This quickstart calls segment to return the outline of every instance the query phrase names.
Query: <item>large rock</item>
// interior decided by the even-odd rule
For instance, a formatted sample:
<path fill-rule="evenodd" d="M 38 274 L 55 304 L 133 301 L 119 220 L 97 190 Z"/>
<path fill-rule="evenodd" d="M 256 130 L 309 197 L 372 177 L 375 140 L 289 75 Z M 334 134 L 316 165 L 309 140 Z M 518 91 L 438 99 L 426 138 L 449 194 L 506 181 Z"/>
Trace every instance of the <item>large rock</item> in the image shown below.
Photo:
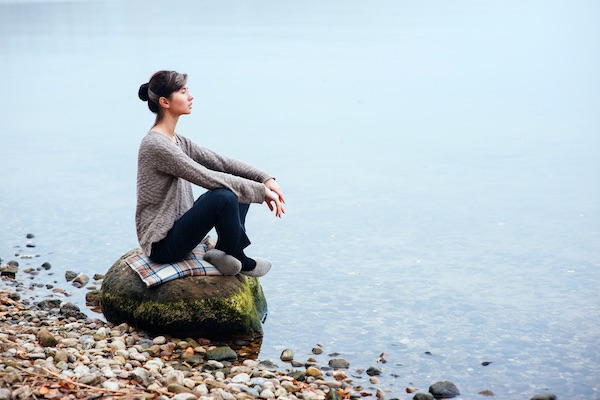
<path fill-rule="evenodd" d="M 239 274 L 235 276 L 202 276 L 179 278 L 148 289 L 134 270 L 124 261 L 141 249 L 137 248 L 122 256 L 107 272 L 100 291 L 100 302 L 102 310 L 107 320 L 115 324 L 126 322 L 134 327 L 157 333 L 166 333 L 181 337 L 195 337 L 252 336 L 262 333 L 262 323 L 268 309 L 259 279 Z"/>

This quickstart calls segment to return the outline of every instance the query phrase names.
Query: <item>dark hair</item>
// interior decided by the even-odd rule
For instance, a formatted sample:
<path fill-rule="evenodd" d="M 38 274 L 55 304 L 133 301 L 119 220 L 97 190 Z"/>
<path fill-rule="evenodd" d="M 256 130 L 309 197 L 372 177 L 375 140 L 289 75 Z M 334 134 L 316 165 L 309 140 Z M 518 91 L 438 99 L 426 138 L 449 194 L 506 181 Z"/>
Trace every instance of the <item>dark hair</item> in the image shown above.
<path fill-rule="evenodd" d="M 162 108 L 159 106 L 158 101 L 160 97 L 170 98 L 172 93 L 179 90 L 187 84 L 187 74 L 179 73 L 175 71 L 167 71 L 163 70 L 153 74 L 148 83 L 145 83 L 140 86 L 138 93 L 139 98 L 143 101 L 146 101 L 150 110 L 157 115 L 156 119 L 156 123 L 162 119 L 163 115 Z"/>

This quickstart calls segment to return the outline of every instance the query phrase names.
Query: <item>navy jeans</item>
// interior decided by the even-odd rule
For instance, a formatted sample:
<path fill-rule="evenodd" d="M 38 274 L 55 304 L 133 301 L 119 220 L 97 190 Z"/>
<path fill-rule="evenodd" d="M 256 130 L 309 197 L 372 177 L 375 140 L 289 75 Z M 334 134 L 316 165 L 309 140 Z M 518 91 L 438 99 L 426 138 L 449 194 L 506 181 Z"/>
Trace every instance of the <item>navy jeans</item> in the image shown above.
<path fill-rule="evenodd" d="M 247 247 L 250 243 L 245 231 L 245 219 L 250 205 L 239 203 L 235 194 L 228 189 L 221 188 L 205 192 L 195 201 L 193 207 L 178 219 L 165 238 L 153 244 L 150 257 L 154 261 L 160 263 L 171 263 L 181 260 L 197 246 L 214 226 L 218 236 L 216 248 L 228 254 L 236 256 L 243 254 L 243 249 Z"/>

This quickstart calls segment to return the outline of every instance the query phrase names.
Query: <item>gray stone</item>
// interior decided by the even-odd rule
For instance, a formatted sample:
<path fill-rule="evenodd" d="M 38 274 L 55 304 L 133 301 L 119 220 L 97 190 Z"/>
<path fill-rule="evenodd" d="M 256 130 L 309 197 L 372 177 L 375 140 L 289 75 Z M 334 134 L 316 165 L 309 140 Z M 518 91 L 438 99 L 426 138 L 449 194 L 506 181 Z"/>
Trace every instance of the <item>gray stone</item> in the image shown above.
<path fill-rule="evenodd" d="M 329 392 L 327 392 L 325 399 L 328 400 L 342 400 L 342 397 L 338 390 L 329 390 Z"/>
<path fill-rule="evenodd" d="M 69 318 L 73 317 L 79 320 L 82 319 L 84 320 L 88 318 L 87 317 L 84 313 L 81 312 L 79 307 L 72 303 L 68 302 L 61 305 L 60 310 L 61 314 L 67 318 Z"/>
<path fill-rule="evenodd" d="M 10 261 L 10 262 L 0 268 L 0 276 L 5 276 L 5 277 L 14 279 L 15 278 L 17 273 L 18 273 L 18 263 L 14 262 L 15 261 Z"/>
<path fill-rule="evenodd" d="M 61 303 L 61 300 L 57 299 L 47 299 L 41 301 L 36 304 L 38 308 L 42 309 L 43 310 L 49 310 L 55 308 L 59 308 Z"/>
<path fill-rule="evenodd" d="M 347 360 L 340 358 L 337 358 L 329 360 L 329 365 L 331 368 L 338 369 L 346 369 L 349 367 L 349 363 Z"/>
<path fill-rule="evenodd" d="M 103 281 L 100 296 L 101 308 L 107 320 L 115 324 L 126 322 L 138 329 L 142 329 L 155 333 L 166 333 L 180 337 L 219 337 L 242 334 L 251 335 L 262 332 L 262 323 L 267 311 L 267 304 L 258 279 L 240 274 L 233 276 L 196 276 L 177 279 L 149 288 L 143 282 L 134 270 L 127 264 L 126 259 L 136 254 L 141 254 L 141 249 L 137 248 L 122 256 L 107 272 Z"/>
<path fill-rule="evenodd" d="M 68 353 L 64 350 L 57 350 L 57 351 L 54 356 L 54 360 L 56 364 L 57 363 L 61 361 L 63 361 L 67 362 L 68 360 Z"/>
<path fill-rule="evenodd" d="M 95 386 L 101 383 L 102 379 L 102 376 L 98 373 L 93 373 L 91 374 L 87 374 L 83 376 L 79 379 L 79 382 L 88 385 Z"/>
<path fill-rule="evenodd" d="M 282 351 L 280 358 L 283 362 L 292 361 L 294 358 L 294 354 L 292 350 L 290 349 L 286 349 Z"/>
<path fill-rule="evenodd" d="M 222 347 L 217 347 L 213 349 L 208 350 L 205 355 L 205 360 L 226 361 L 230 361 L 237 360 L 237 356 L 236 352 L 227 346 L 220 346 Z"/>
<path fill-rule="evenodd" d="M 89 277 L 84 273 L 80 273 L 74 278 L 72 284 L 77 287 L 79 288 L 85 286 L 89 281 Z"/>
<path fill-rule="evenodd" d="M 65 277 L 66 281 L 71 281 L 77 277 L 77 273 L 73 271 L 66 271 L 65 273 Z"/>
<path fill-rule="evenodd" d="M 433 397 L 437 399 L 444 398 L 452 398 L 458 396 L 460 393 L 457 387 L 452 382 L 448 381 L 441 381 L 437 382 L 430 386 L 429 391 L 433 396 Z"/>
<path fill-rule="evenodd" d="M 131 374 L 134 379 L 139 383 L 145 387 L 147 387 L 152 383 L 150 379 L 149 371 L 143 368 L 139 367 L 134 370 L 133 370 Z"/>
<path fill-rule="evenodd" d="M 186 387 L 183 386 L 175 383 L 168 385 L 167 390 L 171 393 L 178 393 L 176 394 L 186 393 L 191 394 L 192 392 L 191 390 Z"/>
<path fill-rule="evenodd" d="M 10 400 L 12 392 L 11 394 L 11 391 L 9 389 L 1 388 L 0 389 L 0 400 Z"/>
<path fill-rule="evenodd" d="M 537 394 L 530 399 L 533 400 L 555 400 L 557 399 L 556 395 L 552 394 Z"/>
<path fill-rule="evenodd" d="M 371 366 L 371 367 L 368 368 L 366 372 L 368 374 L 366 375 L 372 376 L 381 375 L 382 371 L 379 368 Z"/>
<path fill-rule="evenodd" d="M 414 395 L 413 400 L 433 400 L 433 396 L 429 395 L 431 394 L 422 393 L 418 393 Z"/>

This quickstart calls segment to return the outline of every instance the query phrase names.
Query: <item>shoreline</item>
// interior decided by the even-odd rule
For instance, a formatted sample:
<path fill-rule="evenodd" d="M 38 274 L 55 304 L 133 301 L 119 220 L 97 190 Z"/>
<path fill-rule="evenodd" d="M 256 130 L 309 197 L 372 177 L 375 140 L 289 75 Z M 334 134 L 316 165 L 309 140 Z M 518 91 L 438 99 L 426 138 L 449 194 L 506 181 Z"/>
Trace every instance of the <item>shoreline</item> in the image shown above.
<path fill-rule="evenodd" d="M 353 368 L 336 353 L 324 354 L 320 344 L 311 349 L 316 358 L 328 357 L 324 365 L 312 357 L 302 362 L 296 360 L 291 349 L 284 350 L 279 360 L 258 360 L 263 336 L 255 340 L 212 341 L 205 338 L 179 338 L 145 332 L 125 324 L 116 325 L 101 319 L 102 313 L 94 298 L 104 276 L 96 273 L 91 282 L 87 276 L 67 270 L 64 280 L 76 290 L 85 290 L 86 309 L 82 310 L 68 299 L 82 298 L 82 292 L 75 296 L 55 279 L 53 286 L 35 283 L 41 273 L 52 275 L 50 263 L 45 263 L 36 269 L 28 267 L 19 272 L 26 273 L 17 280 L 18 262 L 10 261 L 3 268 L 0 283 L 0 399 L 81 398 L 186 400 L 203 399 L 240 400 L 257 398 L 288 400 L 332 400 L 369 398 L 378 400 L 397 399 L 432 400 L 436 398 L 461 398 L 458 388 L 450 381 L 432 382 L 430 388 L 407 386 L 387 387 L 379 378 L 388 356 L 384 353 L 366 370 Z M 496 396 L 491 390 L 483 390 L 476 394 L 484 399 Z M 551 393 L 532 397 L 537 400 L 552 400 L 557 398 Z M 12 263 L 17 264 L 8 276 L 5 268 Z"/>
<path fill-rule="evenodd" d="M 20 295 L 6 288 L 0 288 L 0 398 L 117 398 L 172 399 L 220 398 L 228 400 L 252 398 L 305 399 L 357 399 L 368 396 L 385 399 L 384 391 L 371 385 L 367 388 L 354 383 L 344 359 L 335 359 L 346 369 L 318 365 L 309 361 L 302 365 L 293 361 L 293 352 L 286 349 L 285 369 L 270 360 L 257 360 L 258 351 L 248 351 L 252 343 L 241 343 L 237 351 L 228 345 L 201 338 L 196 339 L 155 336 L 136 330 L 126 324 L 116 325 L 94 318 L 90 319 L 73 304 L 56 299 L 47 299 L 32 305 L 20 300 Z M 370 379 L 375 384 L 376 378 Z"/>

